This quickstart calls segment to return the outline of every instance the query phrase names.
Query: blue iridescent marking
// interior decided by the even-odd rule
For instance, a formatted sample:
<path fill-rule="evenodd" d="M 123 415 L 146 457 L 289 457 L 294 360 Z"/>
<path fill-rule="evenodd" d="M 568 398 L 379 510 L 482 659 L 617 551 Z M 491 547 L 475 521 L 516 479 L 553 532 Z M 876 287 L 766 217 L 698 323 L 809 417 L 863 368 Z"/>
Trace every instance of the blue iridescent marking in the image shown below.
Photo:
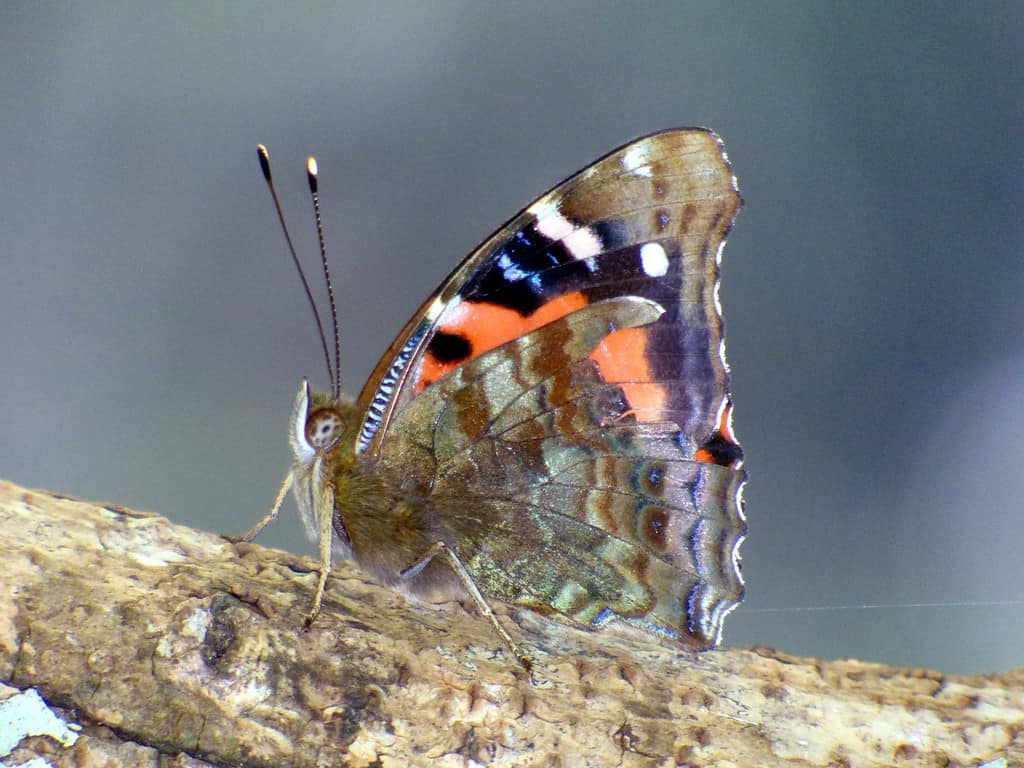
<path fill-rule="evenodd" d="M 503 277 L 510 282 L 514 282 L 528 277 L 529 273 L 523 270 L 520 264 L 513 261 L 510 255 L 506 252 L 502 252 L 495 265 L 503 271 Z"/>
<path fill-rule="evenodd" d="M 671 628 L 642 619 L 627 619 L 628 623 L 642 628 L 652 633 L 671 639 L 678 640 L 680 637 L 679 633 Z"/>
<path fill-rule="evenodd" d="M 703 561 L 699 554 L 702 552 L 700 541 L 702 534 L 702 530 L 706 523 L 702 518 L 692 527 L 689 537 L 689 541 L 690 551 L 694 553 L 695 567 L 696 572 L 699 577 L 704 578 L 708 572 L 707 563 Z"/>
<path fill-rule="evenodd" d="M 656 465 L 648 469 L 647 480 L 650 486 L 655 489 L 660 489 L 661 484 L 664 472 L 662 468 Z"/>
<path fill-rule="evenodd" d="M 700 630 L 697 619 L 698 612 L 702 609 L 699 603 L 699 593 L 704 589 L 704 581 L 698 580 L 687 594 L 686 601 L 686 607 L 687 631 L 691 634 L 699 634 Z"/>

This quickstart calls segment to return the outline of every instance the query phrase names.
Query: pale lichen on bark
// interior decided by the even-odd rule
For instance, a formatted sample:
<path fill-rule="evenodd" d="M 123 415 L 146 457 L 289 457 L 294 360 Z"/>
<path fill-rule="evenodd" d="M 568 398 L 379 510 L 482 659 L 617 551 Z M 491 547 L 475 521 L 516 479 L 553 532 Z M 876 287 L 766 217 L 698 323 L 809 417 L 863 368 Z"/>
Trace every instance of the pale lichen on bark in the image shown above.
<path fill-rule="evenodd" d="M 84 727 L 75 745 L 36 744 L 57 765 L 169 765 L 315 766 L 320 765 L 715 766 L 934 765 L 973 766 L 1002 758 L 1010 765 L 1024 764 L 1024 670 L 971 678 L 850 661 L 825 662 L 768 651 L 724 648 L 697 656 L 627 630 L 586 634 L 522 611 L 512 614 L 513 629 L 538 662 L 533 680 L 508 657 L 486 623 L 457 605 L 419 606 L 369 582 L 354 568 L 340 563 L 330 583 L 324 614 L 309 632 L 300 629 L 316 577 L 311 561 L 172 524 L 160 516 L 85 502 L 0 482 L 0 595 L 0 681 L 16 689 L 35 688 Z"/>

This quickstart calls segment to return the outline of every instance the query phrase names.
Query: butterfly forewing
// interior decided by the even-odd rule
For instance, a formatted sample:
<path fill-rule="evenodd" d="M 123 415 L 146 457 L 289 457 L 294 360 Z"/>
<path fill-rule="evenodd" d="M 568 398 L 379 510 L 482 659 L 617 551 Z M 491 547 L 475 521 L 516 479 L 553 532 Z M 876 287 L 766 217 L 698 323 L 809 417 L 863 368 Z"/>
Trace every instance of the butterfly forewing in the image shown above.
<path fill-rule="evenodd" d="M 704 129 L 683 129 L 650 135 L 618 149 L 566 181 L 525 209 L 475 250 L 403 329 L 360 395 L 359 404 L 367 410 L 357 450 L 375 454 L 394 413 L 437 378 L 482 353 L 591 302 L 622 295 L 646 296 L 662 304 L 666 315 L 654 328 L 611 336 L 594 355 L 604 363 L 606 379 L 622 381 L 641 420 L 671 419 L 682 427 L 694 453 L 728 422 L 727 374 L 722 347 L 722 321 L 717 306 L 718 255 L 741 201 L 719 138 Z M 729 455 L 724 463 L 738 465 L 738 456 Z"/>

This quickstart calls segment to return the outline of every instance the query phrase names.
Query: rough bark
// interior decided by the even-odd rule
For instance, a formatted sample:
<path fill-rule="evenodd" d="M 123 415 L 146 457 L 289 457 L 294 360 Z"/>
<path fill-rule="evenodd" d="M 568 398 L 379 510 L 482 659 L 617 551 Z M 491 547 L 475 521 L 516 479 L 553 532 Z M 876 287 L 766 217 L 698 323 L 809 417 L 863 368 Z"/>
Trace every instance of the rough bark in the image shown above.
<path fill-rule="evenodd" d="M 33 688 L 85 729 L 74 745 L 64 746 L 47 736 L 27 738 L 16 755 L 42 754 L 58 765 L 155 765 L 195 765 L 304 766 L 505 765 L 528 766 L 963 766 L 1024 764 L 1024 670 L 971 678 L 850 661 L 825 662 L 764 650 L 721 649 L 696 656 L 624 628 L 588 634 L 522 611 L 502 618 L 538 662 L 533 678 L 512 661 L 484 620 L 458 605 L 416 605 L 367 581 L 356 569 L 339 563 L 329 587 L 324 614 L 308 632 L 300 628 L 316 579 L 312 561 L 173 524 L 161 517 L 110 505 L 99 505 L 0 482 L 0 681 L 18 689 Z"/>

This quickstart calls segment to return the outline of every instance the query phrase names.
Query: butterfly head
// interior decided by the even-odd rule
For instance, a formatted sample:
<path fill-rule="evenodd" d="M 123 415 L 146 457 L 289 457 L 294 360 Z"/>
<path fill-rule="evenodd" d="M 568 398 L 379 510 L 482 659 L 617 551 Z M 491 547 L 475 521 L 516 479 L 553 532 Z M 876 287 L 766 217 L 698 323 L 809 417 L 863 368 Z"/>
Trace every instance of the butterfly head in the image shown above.
<path fill-rule="evenodd" d="M 307 380 L 303 379 L 293 403 L 289 440 L 296 462 L 307 466 L 341 446 L 353 443 L 345 437 L 351 435 L 356 415 L 354 405 L 343 399 L 335 400 L 330 393 L 312 392 Z"/>

